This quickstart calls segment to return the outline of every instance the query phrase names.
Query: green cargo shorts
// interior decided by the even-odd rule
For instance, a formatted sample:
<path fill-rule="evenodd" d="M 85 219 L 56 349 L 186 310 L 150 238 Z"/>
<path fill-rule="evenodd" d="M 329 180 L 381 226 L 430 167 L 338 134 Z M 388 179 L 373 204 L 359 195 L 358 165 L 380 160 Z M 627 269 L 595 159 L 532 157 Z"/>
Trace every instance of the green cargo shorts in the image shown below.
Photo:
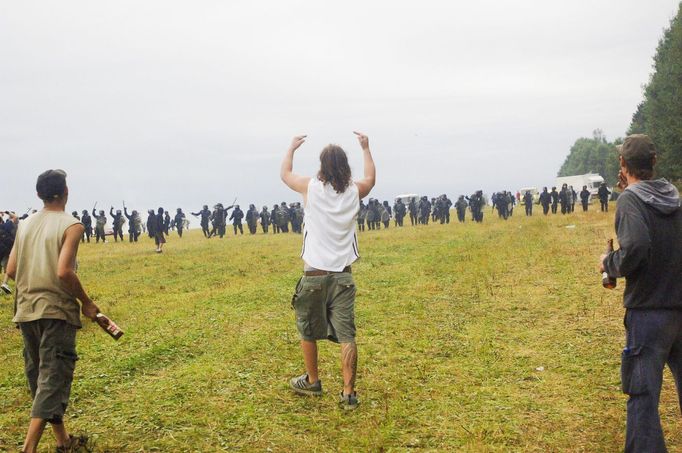
<path fill-rule="evenodd" d="M 75 367 L 75 363 L 78 359 L 75 347 L 76 334 L 77 328 L 62 320 L 52 319 L 41 319 L 35 321 L 19 323 L 24 342 L 24 350 L 25 372 L 33 401 L 31 418 L 38 418 L 57 423 L 61 423 L 68 404 Z"/>
<path fill-rule="evenodd" d="M 296 316 L 296 323 L 302 340 L 311 341 L 327 339 L 337 343 L 349 343 L 355 341 L 356 331 L 354 320 L 354 308 L 356 289 L 351 273 L 333 273 L 328 275 L 318 276 L 303 276 L 298 282 L 292 301 Z"/>

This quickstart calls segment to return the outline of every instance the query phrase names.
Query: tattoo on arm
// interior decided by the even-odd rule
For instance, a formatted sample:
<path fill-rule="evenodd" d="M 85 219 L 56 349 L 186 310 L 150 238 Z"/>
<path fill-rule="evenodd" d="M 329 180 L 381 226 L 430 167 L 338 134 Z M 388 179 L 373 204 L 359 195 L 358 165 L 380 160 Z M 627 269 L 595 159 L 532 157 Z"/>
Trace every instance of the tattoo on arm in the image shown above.
<path fill-rule="evenodd" d="M 341 347 L 342 359 L 342 364 L 344 372 L 344 385 L 354 388 L 355 387 L 355 383 L 357 371 L 357 346 L 355 342 L 350 343 L 343 343 Z"/>

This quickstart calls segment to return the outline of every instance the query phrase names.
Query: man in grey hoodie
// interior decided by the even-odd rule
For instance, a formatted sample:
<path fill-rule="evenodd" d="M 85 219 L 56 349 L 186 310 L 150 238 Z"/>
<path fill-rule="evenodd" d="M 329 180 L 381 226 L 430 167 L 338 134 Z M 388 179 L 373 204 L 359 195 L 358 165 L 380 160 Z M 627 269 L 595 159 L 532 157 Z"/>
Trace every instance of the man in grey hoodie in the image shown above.
<path fill-rule="evenodd" d="M 619 186 L 624 190 L 617 202 L 615 225 L 620 249 L 601 256 L 600 266 L 610 277 L 627 279 L 624 293 L 626 344 L 621 357 L 621 379 L 623 392 L 629 396 L 627 404 L 626 452 L 666 452 L 658 409 L 664 366 L 668 364 L 675 379 L 679 397 L 682 391 L 682 215 L 678 190 L 664 179 L 653 179 L 656 156 L 654 145 L 648 136 L 639 134 L 627 137 L 620 149 L 620 163 Z"/>

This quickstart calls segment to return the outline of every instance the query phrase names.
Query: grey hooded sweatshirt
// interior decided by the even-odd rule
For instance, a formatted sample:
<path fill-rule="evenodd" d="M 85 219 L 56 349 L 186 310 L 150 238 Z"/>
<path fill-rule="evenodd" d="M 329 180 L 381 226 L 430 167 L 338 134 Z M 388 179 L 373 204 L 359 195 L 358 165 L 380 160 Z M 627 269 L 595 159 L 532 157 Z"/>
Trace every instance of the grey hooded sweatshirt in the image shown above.
<path fill-rule="evenodd" d="M 628 308 L 669 308 L 682 309 L 682 212 L 678 190 L 664 179 L 642 181 L 627 188 L 618 199 L 615 221 L 615 227 L 620 249 L 610 253 L 604 261 L 605 270 L 612 277 L 625 277 L 624 306 Z"/>

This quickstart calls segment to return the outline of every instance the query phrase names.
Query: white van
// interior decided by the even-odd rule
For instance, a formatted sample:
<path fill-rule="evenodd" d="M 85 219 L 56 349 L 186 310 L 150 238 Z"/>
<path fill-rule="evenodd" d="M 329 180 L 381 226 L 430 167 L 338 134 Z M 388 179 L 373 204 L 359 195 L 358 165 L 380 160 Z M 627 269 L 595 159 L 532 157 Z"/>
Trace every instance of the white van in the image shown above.
<path fill-rule="evenodd" d="M 563 184 L 567 184 L 569 187 L 572 186 L 576 193 L 580 194 L 584 185 L 591 194 L 590 201 L 597 196 L 598 189 L 604 181 L 605 182 L 604 178 L 598 174 L 588 173 L 589 174 L 571 176 L 557 177 L 556 182 L 557 191 L 560 191 Z M 610 187 L 608 191 L 613 191 Z"/>
<path fill-rule="evenodd" d="M 517 191 L 520 195 L 520 202 L 522 203 L 524 195 L 527 193 L 525 192 L 530 192 L 532 196 L 533 203 L 535 204 L 539 203 L 539 196 L 540 194 L 537 188 L 538 187 L 525 187 L 518 189 L 518 191 Z"/>
<path fill-rule="evenodd" d="M 402 201 L 406 206 L 409 205 L 410 201 L 413 200 L 418 203 L 420 198 L 419 195 L 415 194 L 403 194 L 395 196 L 394 200 L 396 203 L 398 199 L 402 200 Z"/>

